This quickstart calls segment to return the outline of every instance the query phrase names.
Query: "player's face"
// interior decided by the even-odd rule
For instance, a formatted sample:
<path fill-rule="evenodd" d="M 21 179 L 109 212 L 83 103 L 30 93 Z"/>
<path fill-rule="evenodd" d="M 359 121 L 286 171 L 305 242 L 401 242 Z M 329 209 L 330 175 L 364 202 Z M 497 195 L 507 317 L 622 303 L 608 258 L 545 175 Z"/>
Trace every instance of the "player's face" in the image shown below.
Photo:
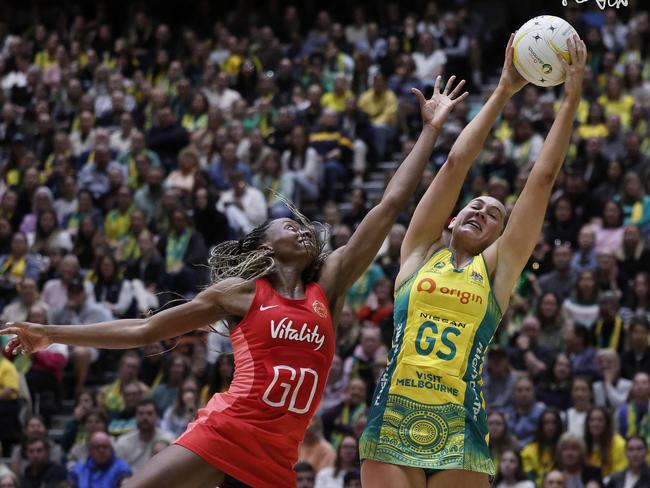
<path fill-rule="evenodd" d="M 272 248 L 275 256 L 281 260 L 293 260 L 298 259 L 307 263 L 314 259 L 317 252 L 314 241 L 309 231 L 293 219 L 285 218 L 274 220 L 269 226 L 266 233 L 268 242 Z"/>
<path fill-rule="evenodd" d="M 504 206 L 496 199 L 489 197 L 480 197 L 473 200 L 464 208 L 461 211 L 455 219 L 452 225 L 453 238 L 456 240 L 460 239 L 472 247 L 477 249 L 481 252 L 492 244 L 498 238 L 502 231 L 504 226 L 506 211 Z"/>

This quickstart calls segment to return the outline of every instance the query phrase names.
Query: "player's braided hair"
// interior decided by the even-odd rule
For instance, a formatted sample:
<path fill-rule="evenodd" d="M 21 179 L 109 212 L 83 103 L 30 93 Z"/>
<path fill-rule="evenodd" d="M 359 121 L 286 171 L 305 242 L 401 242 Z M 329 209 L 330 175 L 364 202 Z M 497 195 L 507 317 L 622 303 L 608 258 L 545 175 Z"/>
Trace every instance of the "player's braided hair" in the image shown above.
<path fill-rule="evenodd" d="M 237 277 L 247 280 L 251 280 L 272 274 L 275 270 L 275 262 L 273 250 L 260 247 L 264 241 L 271 221 L 267 221 L 252 230 L 249 234 L 238 240 L 227 241 L 215 247 L 212 251 L 208 261 L 211 273 L 211 282 L 217 282 L 226 278 Z M 309 246 L 313 257 L 312 261 L 302 273 L 304 284 L 317 280 L 321 267 L 327 256 L 324 249 L 327 242 L 329 233 L 326 225 L 311 221 L 300 212 L 295 206 L 279 195 L 275 195 L 291 210 L 295 219 L 301 223 L 309 232 Z"/>

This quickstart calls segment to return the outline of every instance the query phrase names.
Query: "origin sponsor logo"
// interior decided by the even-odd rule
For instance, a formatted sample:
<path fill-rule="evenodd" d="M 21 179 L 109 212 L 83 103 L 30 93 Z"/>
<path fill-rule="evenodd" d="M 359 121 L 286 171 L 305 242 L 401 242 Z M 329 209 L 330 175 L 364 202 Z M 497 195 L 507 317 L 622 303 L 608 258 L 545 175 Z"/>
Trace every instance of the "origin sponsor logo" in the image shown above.
<path fill-rule="evenodd" d="M 418 283 L 416 288 L 418 292 L 424 292 L 430 294 L 437 292 L 446 295 L 457 297 L 462 304 L 475 303 L 481 304 L 484 302 L 482 297 L 471 292 L 461 290 L 456 288 L 442 287 L 438 288 L 436 282 L 430 278 L 423 278 Z"/>

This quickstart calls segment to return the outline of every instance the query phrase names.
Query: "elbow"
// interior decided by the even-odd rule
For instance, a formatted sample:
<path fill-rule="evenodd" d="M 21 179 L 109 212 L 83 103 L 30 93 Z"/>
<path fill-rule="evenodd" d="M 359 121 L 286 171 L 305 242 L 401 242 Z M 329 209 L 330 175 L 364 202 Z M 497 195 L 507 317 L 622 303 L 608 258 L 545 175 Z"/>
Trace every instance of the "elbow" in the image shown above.
<path fill-rule="evenodd" d="M 406 203 L 407 198 L 400 198 L 392 196 L 388 196 L 383 199 L 379 208 L 379 211 L 386 220 L 392 221 L 396 221 Z"/>

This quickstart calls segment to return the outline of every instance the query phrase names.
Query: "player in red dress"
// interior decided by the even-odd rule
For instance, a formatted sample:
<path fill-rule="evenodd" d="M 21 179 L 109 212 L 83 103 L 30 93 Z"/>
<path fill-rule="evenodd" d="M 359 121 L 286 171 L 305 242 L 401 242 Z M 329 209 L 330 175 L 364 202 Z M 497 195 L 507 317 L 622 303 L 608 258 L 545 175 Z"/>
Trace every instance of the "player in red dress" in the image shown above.
<path fill-rule="evenodd" d="M 295 487 L 295 477 L 292 468 L 297 459 L 297 450 L 311 418 L 318 408 L 334 352 L 334 330 L 348 289 L 369 266 L 399 214 L 415 190 L 430 157 L 438 132 L 452 110 L 468 93 L 459 96 L 463 81 L 452 90 L 453 76 L 443 92 L 439 91 L 440 79 L 436 80 L 433 97 L 429 101 L 416 89 L 423 120 L 423 130 L 415 146 L 390 181 L 381 200 L 362 221 L 346 245 L 327 255 L 322 252 L 323 242 L 313 225 L 297 212 L 298 220 L 284 218 L 266 222 L 241 239 L 222 244 L 213 251 L 209 262 L 213 271 L 213 284 L 189 302 L 143 319 L 120 320 L 82 326 L 9 323 L 0 334 L 17 334 L 7 345 L 7 352 L 29 354 L 56 343 L 104 348 L 131 348 L 178 336 L 225 319 L 232 325 L 230 331 L 235 357 L 235 375 L 229 390 L 215 395 L 175 443 L 158 454 L 135 476 L 126 482 L 128 488 L 153 488 L 170 487 L 215 488 L 227 476 L 258 488 Z"/>

